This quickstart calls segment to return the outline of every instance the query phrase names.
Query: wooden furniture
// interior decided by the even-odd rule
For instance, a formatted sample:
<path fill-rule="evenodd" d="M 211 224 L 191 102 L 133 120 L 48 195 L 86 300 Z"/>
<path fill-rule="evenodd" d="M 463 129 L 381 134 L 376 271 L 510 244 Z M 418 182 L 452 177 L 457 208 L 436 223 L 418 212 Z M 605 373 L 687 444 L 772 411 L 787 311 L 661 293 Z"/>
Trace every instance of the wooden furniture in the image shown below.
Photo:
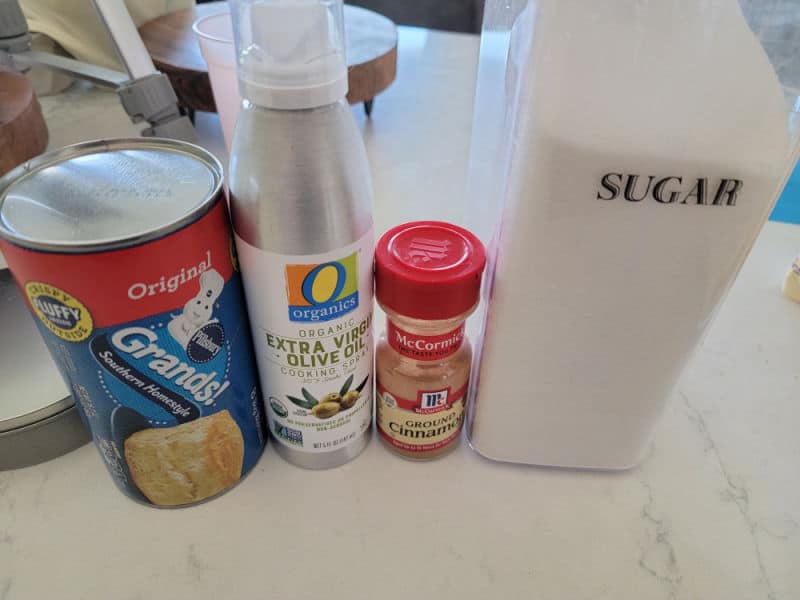
<path fill-rule="evenodd" d="M 39 103 L 27 78 L 16 72 L 0 68 L 0 176 L 14 167 L 44 151 L 48 141 L 48 134 Z"/>
<path fill-rule="evenodd" d="M 212 2 L 198 5 L 194 9 L 178 11 L 161 16 L 142 25 L 139 30 L 143 40 L 157 68 L 168 76 L 179 99 L 179 104 L 189 110 L 216 111 L 205 61 L 201 55 L 198 43 L 192 30 L 192 23 L 199 18 L 227 11 L 227 2 Z M 389 19 L 369 10 L 352 6 L 346 6 L 344 11 L 349 77 L 349 90 L 347 98 L 351 104 L 363 102 L 369 115 L 374 97 L 389 86 L 396 76 L 397 53 L 397 34 L 395 25 Z"/>

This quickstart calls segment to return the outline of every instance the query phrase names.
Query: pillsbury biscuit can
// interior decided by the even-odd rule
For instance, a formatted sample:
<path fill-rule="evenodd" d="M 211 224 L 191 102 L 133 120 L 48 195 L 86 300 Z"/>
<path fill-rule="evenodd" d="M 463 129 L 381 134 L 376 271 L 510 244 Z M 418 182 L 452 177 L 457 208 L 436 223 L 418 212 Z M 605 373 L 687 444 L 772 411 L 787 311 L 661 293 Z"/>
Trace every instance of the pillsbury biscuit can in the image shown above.
<path fill-rule="evenodd" d="M 181 506 L 205 500 L 235 485 L 256 463 L 265 445 L 264 420 L 240 278 L 222 187 L 222 168 L 216 159 L 197 146 L 169 140 L 134 139 L 90 142 L 51 152 L 24 164 L 0 179 L 0 247 L 55 361 L 67 383 L 106 466 L 122 491 L 135 499 L 158 506 Z"/>

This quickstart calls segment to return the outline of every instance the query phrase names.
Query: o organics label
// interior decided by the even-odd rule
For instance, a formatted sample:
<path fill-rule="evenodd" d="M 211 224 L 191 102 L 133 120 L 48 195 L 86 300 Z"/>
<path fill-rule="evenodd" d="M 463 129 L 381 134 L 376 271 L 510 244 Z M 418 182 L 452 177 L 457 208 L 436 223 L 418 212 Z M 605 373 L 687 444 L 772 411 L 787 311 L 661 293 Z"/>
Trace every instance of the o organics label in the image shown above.
<path fill-rule="evenodd" d="M 267 399 L 267 419 L 269 428 L 279 443 L 309 453 L 323 453 L 353 444 L 371 427 L 373 398 L 372 271 L 373 237 L 371 230 L 352 244 L 325 253 L 302 255 L 287 255 L 256 248 L 240 238 L 236 238 L 238 254 L 241 262 L 254 342 L 264 394 Z M 274 283 L 285 281 L 285 289 Z"/>
<path fill-rule="evenodd" d="M 293 322 L 305 322 L 328 321 L 351 312 L 359 306 L 358 283 L 357 252 L 344 258 L 319 264 L 287 264 L 285 268 L 289 320 Z"/>
<path fill-rule="evenodd" d="M 31 281 L 25 285 L 25 292 L 36 315 L 40 320 L 53 334 L 66 341 L 79 342 L 87 339 L 93 330 L 93 319 L 87 308 L 77 299 L 64 291 L 49 284 Z"/>

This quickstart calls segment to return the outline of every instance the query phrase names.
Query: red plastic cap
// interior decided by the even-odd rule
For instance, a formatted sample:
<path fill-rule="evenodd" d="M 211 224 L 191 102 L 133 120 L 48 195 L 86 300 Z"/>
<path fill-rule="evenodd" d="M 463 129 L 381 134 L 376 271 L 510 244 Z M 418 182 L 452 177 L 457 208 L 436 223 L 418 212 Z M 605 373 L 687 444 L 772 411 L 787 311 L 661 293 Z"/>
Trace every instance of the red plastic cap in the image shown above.
<path fill-rule="evenodd" d="M 375 257 L 375 273 L 376 297 L 382 305 L 398 313 L 415 318 L 429 320 L 438 320 L 450 318 L 466 312 L 476 304 L 479 298 L 481 279 L 486 259 L 483 245 L 475 235 L 465 229 L 448 223 L 433 221 L 418 221 L 397 226 L 385 233 L 377 243 Z"/>

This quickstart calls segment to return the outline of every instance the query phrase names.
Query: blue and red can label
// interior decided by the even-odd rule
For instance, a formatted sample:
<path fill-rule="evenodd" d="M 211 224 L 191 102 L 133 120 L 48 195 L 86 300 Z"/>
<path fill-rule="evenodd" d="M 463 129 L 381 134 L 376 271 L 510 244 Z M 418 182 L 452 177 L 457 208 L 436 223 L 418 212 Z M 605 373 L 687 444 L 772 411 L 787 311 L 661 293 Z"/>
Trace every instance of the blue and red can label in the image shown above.
<path fill-rule="evenodd" d="M 26 249 L 1 241 L 0 245 L 8 263 L 105 462 L 123 493 L 155 505 L 174 506 L 199 502 L 232 486 L 255 465 L 265 445 L 264 417 L 242 287 L 224 201 L 218 200 L 211 210 L 191 224 L 161 238 L 123 249 L 86 253 L 60 253 Z"/>

